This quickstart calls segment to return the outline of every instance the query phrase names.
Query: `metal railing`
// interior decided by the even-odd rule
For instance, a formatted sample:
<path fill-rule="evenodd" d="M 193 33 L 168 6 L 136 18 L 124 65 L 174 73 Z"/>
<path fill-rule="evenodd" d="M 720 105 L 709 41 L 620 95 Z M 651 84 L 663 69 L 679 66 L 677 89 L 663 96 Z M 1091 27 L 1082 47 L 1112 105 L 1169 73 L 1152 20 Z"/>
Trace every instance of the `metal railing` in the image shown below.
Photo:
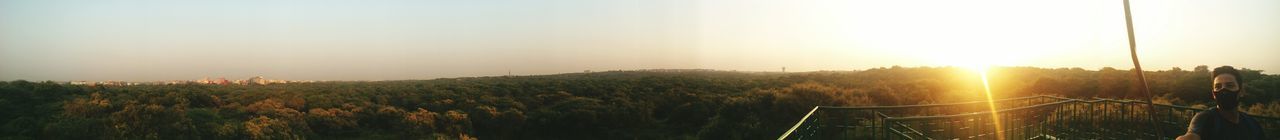
<path fill-rule="evenodd" d="M 1147 114 L 1152 112 L 1146 108 L 1146 102 L 1130 100 L 1122 100 L 1095 98 L 1091 100 L 1084 100 L 1047 96 L 1032 96 L 997 100 L 992 102 L 1003 109 L 992 112 L 985 101 L 943 104 L 892 106 L 846 107 L 817 106 L 778 139 L 962 139 L 996 139 L 998 133 L 1009 139 L 1151 139 L 1156 137 L 1156 130 L 1164 131 L 1165 137 L 1157 139 L 1172 139 L 1186 131 L 1188 120 L 1203 109 L 1172 105 L 1155 104 L 1159 129 L 1152 128 Z M 1250 115 L 1259 121 L 1268 134 L 1280 134 L 1280 118 Z M 992 113 L 1001 118 L 994 121 Z M 1003 127 L 996 128 L 996 121 Z"/>

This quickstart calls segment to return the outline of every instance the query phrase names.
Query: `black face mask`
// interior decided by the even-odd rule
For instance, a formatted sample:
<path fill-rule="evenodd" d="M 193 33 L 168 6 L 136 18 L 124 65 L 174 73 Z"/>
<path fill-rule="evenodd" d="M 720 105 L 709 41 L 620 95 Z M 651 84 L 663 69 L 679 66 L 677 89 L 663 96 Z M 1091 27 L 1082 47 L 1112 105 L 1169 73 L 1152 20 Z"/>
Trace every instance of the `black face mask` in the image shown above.
<path fill-rule="evenodd" d="M 1238 98 L 1239 94 L 1238 91 L 1233 91 L 1223 89 L 1225 90 L 1221 90 L 1214 92 L 1213 96 L 1218 105 L 1220 110 L 1227 111 L 1235 111 L 1239 103 Z"/>

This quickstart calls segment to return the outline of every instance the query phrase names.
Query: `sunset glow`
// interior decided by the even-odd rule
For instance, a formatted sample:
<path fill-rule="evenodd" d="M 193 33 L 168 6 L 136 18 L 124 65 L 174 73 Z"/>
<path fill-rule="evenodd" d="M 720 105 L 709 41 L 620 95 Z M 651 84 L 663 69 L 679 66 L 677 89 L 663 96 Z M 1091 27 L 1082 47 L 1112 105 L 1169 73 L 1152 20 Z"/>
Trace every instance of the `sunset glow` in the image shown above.
<path fill-rule="evenodd" d="M 259 75 L 289 79 L 316 80 L 393 80 L 480 76 L 553 74 L 570 72 L 645 69 L 706 69 L 752 71 L 778 71 L 785 66 L 789 72 L 832 70 L 856 70 L 893 66 L 965 66 L 979 63 L 1000 66 L 1066 67 L 1131 69 L 1121 3 L 1113 0 L 1027 1 L 1008 0 L 840 1 L 816 0 L 783 1 L 759 0 L 551 1 L 379 1 L 367 2 L 286 0 L 270 2 L 247 0 L 205 1 L 55 1 L 0 1 L 0 70 L 0 80 L 30 79 L 51 80 L 166 80 L 211 77 L 249 77 Z M 1148 70 L 1186 69 L 1201 65 L 1230 65 L 1264 70 L 1264 74 L 1280 70 L 1280 66 L 1272 65 L 1280 56 L 1267 54 L 1280 51 L 1280 33 L 1280 1 L 1133 1 L 1132 5 L 1136 38 L 1145 47 L 1138 47 Z M 1203 54 L 1204 50 L 1228 47 L 1241 50 L 1239 57 L 1217 57 Z"/>
<path fill-rule="evenodd" d="M 1280 8 L 1280 0 L 1172 1 L 1140 0 L 697 0 L 231 0 L 202 1 L 168 0 L 0 0 L 0 108 L 0 139 L 480 139 L 671 139 L 706 140 L 769 139 L 785 140 L 864 139 L 958 140 L 963 139 L 1193 139 L 1202 134 L 1207 139 L 1266 139 L 1280 127 L 1280 64 Z M 1220 135 L 1216 122 L 1232 122 L 1232 135 Z"/>

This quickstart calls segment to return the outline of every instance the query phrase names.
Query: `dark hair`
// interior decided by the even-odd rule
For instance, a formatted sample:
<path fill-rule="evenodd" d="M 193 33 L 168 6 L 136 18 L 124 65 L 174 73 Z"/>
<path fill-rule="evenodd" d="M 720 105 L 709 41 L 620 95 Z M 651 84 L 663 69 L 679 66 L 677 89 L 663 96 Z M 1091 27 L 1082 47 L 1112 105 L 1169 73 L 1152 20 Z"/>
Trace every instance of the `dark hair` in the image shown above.
<path fill-rule="evenodd" d="M 1214 69 L 1213 69 L 1212 73 L 1212 77 L 1217 77 L 1218 75 L 1225 74 L 1229 74 L 1235 77 L 1235 82 L 1236 80 L 1237 85 L 1242 85 L 1244 84 L 1243 79 L 1241 76 L 1240 72 L 1233 67 L 1231 66 L 1222 66 Z"/>

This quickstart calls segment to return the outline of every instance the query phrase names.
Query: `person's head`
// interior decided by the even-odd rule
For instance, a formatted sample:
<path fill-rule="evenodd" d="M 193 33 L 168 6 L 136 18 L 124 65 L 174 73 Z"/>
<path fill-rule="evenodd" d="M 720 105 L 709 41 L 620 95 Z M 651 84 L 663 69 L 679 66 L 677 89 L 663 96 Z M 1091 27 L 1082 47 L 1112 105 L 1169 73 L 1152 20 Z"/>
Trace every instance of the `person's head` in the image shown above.
<path fill-rule="evenodd" d="M 1219 109 L 1230 111 L 1234 111 L 1238 105 L 1239 94 L 1243 92 L 1243 87 L 1244 83 L 1239 71 L 1230 66 L 1223 66 L 1213 69 L 1212 74 L 1213 79 L 1212 84 L 1213 89 L 1212 94 L 1214 99 Z"/>

